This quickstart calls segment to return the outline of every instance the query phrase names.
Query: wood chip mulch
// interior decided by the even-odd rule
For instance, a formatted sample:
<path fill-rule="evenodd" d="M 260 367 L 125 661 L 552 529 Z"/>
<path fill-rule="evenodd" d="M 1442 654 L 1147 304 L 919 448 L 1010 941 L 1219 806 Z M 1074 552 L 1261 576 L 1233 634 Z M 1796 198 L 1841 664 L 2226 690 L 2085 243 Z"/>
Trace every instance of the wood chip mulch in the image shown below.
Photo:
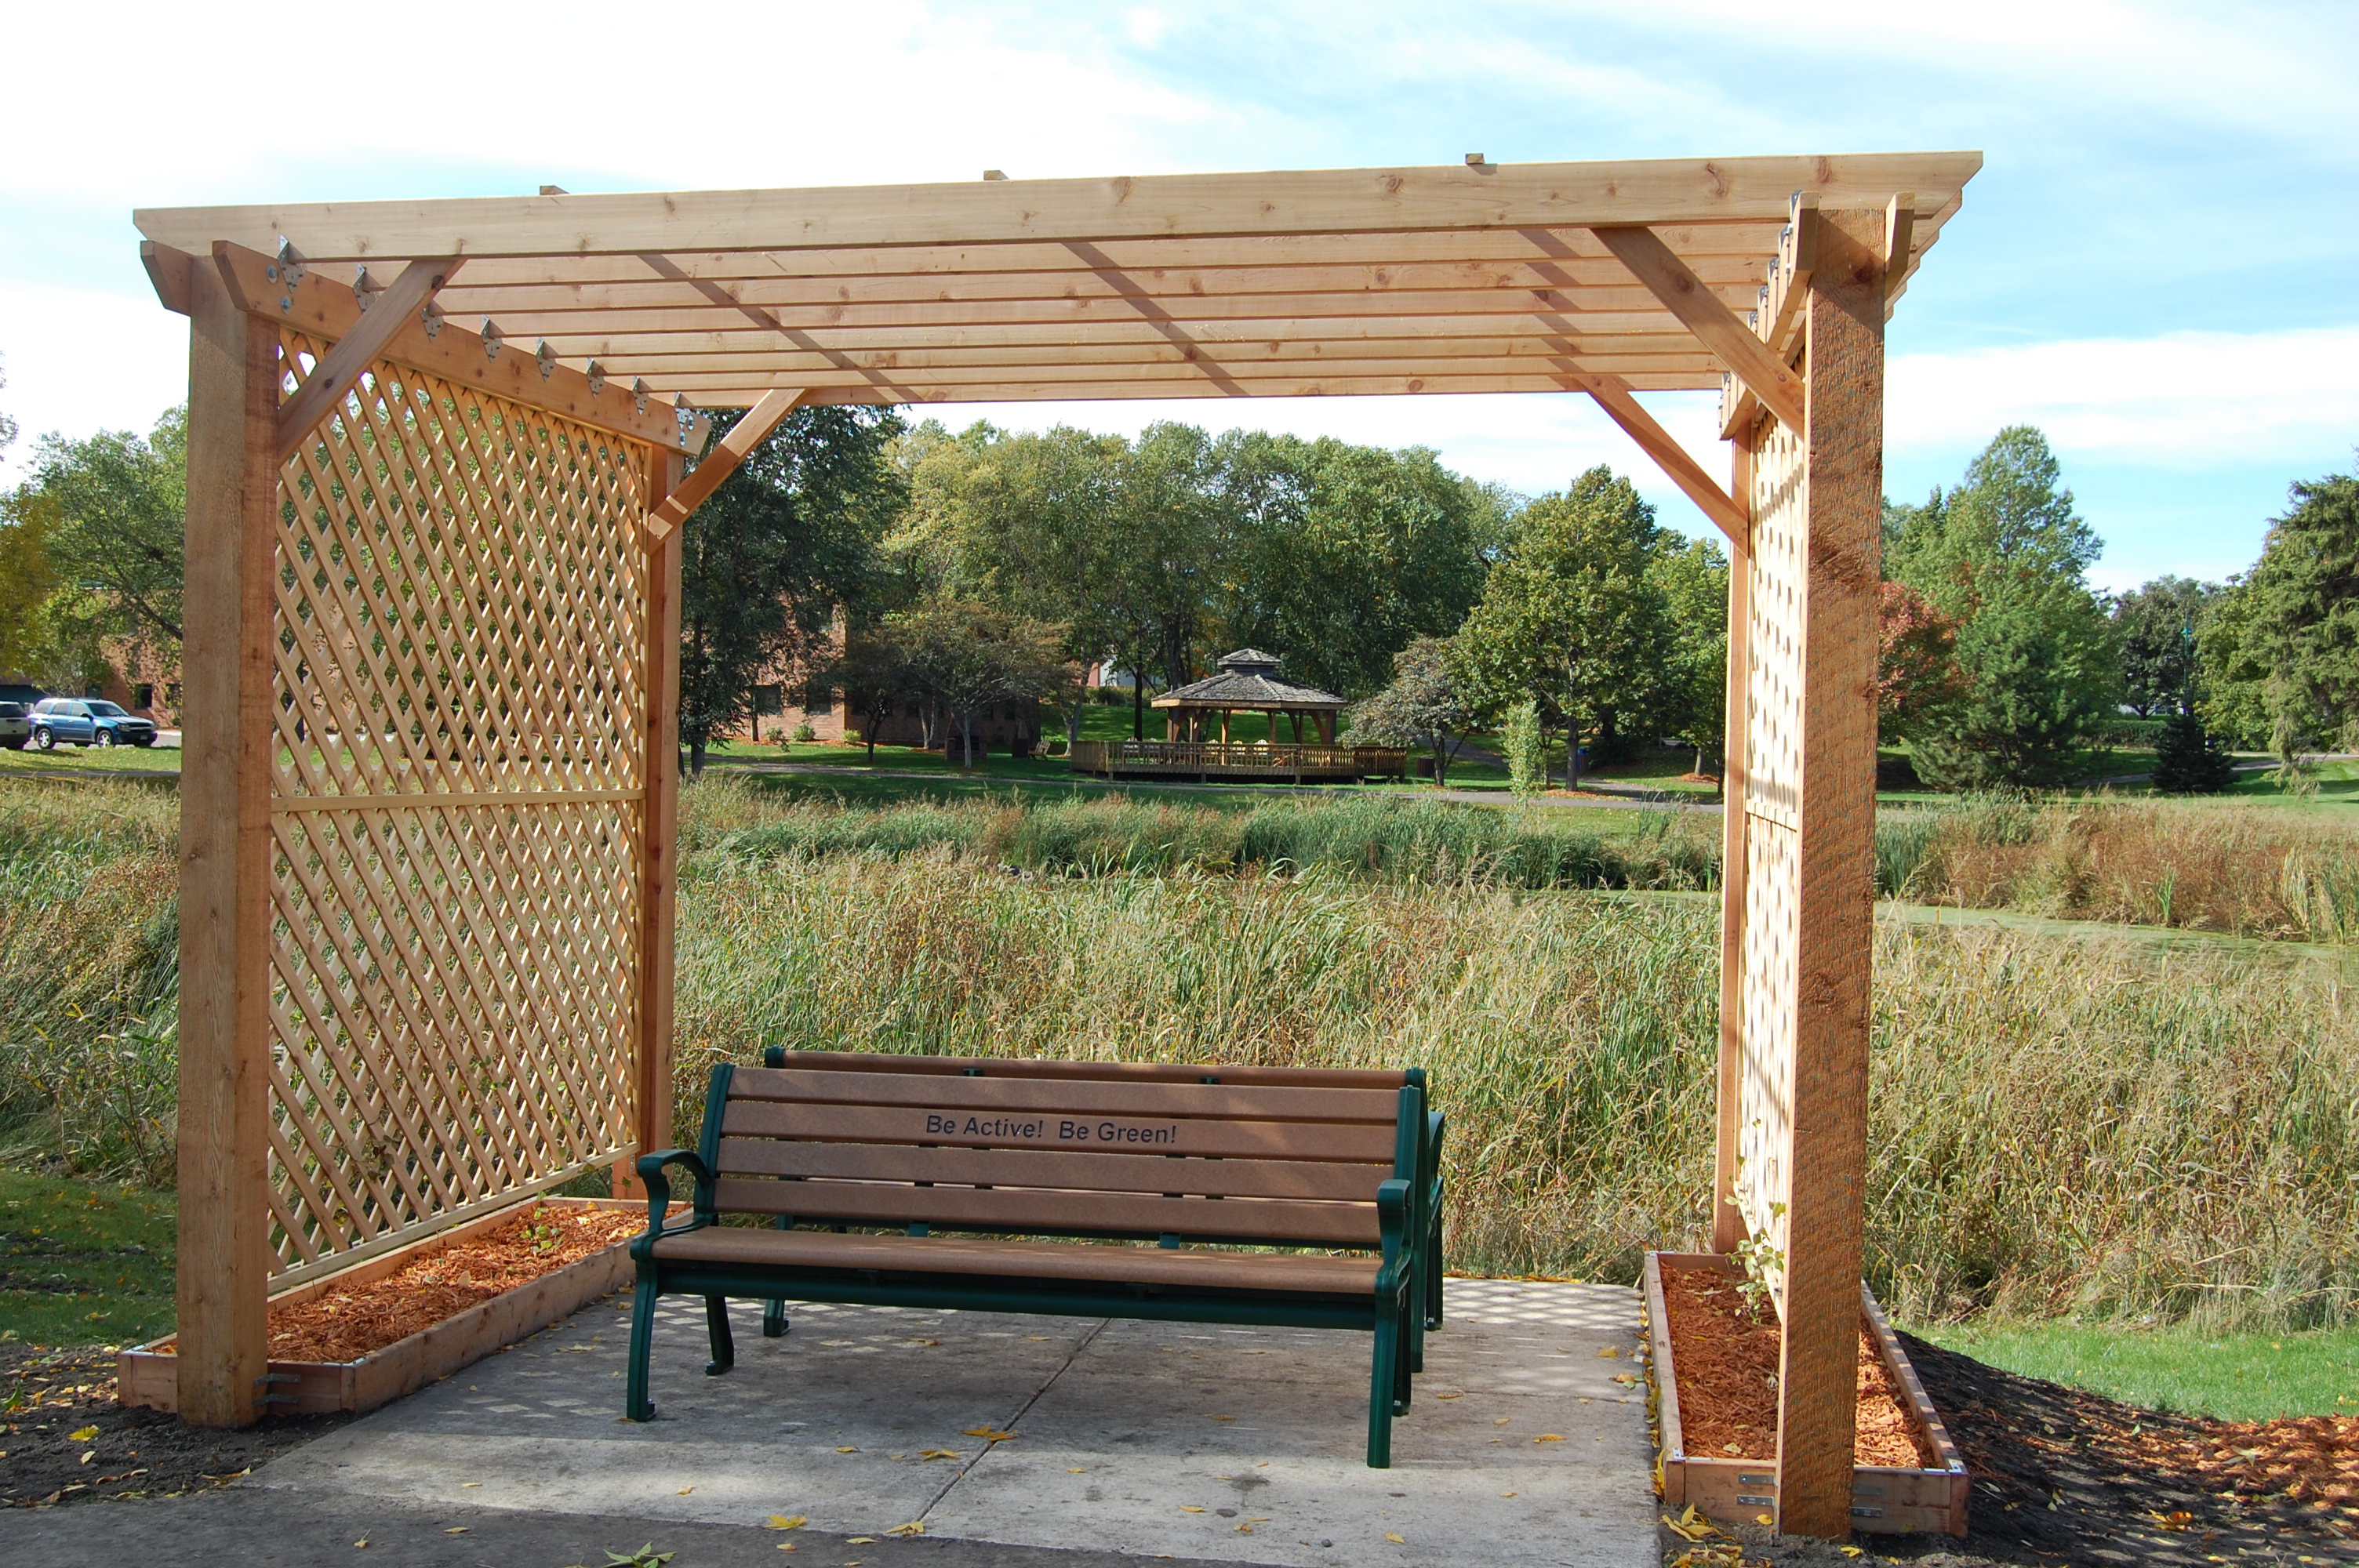
<path fill-rule="evenodd" d="M 1690 1456 L 1774 1460 L 1777 1452 L 1777 1381 L 1783 1334 L 1776 1314 L 1764 1301 L 1756 1310 L 1727 1275 L 1715 1270 L 1682 1268 L 1665 1263 L 1662 1272 L 1684 1447 Z M 1858 1424 L 1854 1453 L 1858 1465 L 1930 1468 L 1936 1457 L 1901 1402 L 1864 1323 L 1858 1340 Z"/>
<path fill-rule="evenodd" d="M 269 1357 L 275 1360 L 324 1362 L 352 1361 L 644 1231 L 644 1213 L 540 1205 L 507 1225 L 438 1249 L 382 1278 L 298 1303 L 273 1305 L 269 1314 Z"/>

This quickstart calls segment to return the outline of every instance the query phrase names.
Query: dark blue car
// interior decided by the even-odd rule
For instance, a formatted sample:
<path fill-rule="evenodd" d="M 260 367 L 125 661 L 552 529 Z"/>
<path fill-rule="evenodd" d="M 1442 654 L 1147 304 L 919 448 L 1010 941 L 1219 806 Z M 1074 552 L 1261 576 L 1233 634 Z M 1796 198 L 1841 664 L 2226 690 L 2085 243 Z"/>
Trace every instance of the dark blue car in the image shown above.
<path fill-rule="evenodd" d="M 37 751 L 51 751 L 60 743 L 110 748 L 122 743 L 147 748 L 154 743 L 158 731 L 152 721 L 133 715 L 105 700 L 49 697 L 36 703 L 30 715 L 30 745 Z"/>

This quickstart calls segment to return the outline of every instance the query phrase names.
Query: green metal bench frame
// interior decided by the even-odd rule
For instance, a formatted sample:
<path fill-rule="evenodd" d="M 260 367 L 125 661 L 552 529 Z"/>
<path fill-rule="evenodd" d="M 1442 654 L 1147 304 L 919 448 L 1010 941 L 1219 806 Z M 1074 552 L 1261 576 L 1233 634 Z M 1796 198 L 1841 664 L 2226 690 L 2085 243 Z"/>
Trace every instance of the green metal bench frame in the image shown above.
<path fill-rule="evenodd" d="M 648 1385 L 655 1304 L 664 1295 L 695 1295 L 704 1299 L 711 1351 L 706 1375 L 724 1375 L 735 1362 L 725 1303 L 732 1297 L 763 1300 L 765 1338 L 787 1333 L 787 1299 L 842 1303 L 1181 1322 L 1367 1330 L 1374 1336 L 1366 1460 L 1372 1468 L 1389 1468 L 1391 1422 L 1411 1407 L 1411 1373 L 1422 1369 L 1424 1335 L 1441 1323 L 1440 1147 L 1445 1118 L 1427 1110 L 1422 1070 L 1410 1070 L 1399 1092 L 1393 1173 L 1375 1193 L 1380 1233 L 1380 1264 L 1374 1290 L 1364 1298 L 1223 1287 L 1201 1288 L 928 1272 L 901 1275 L 871 1268 L 825 1268 L 777 1262 L 720 1262 L 656 1257 L 658 1241 L 720 1224 L 715 1186 L 723 1119 L 735 1065 L 723 1062 L 712 1070 L 698 1149 L 674 1149 L 640 1156 L 636 1167 L 649 1201 L 649 1228 L 629 1245 L 636 1276 L 625 1415 L 636 1422 L 654 1418 Z M 1153 1240 L 1172 1248 L 1178 1239 L 1082 1227 L 1055 1231 L 993 1227 L 993 1234 Z M 687 1170 L 693 1182 L 690 1214 L 671 1220 L 673 1166 Z M 1244 1244 L 1332 1249 L 1335 1245 L 1267 1237 Z M 911 1225 L 910 1235 L 954 1227 Z M 779 1217 L 777 1228 L 791 1228 L 791 1217 Z"/>

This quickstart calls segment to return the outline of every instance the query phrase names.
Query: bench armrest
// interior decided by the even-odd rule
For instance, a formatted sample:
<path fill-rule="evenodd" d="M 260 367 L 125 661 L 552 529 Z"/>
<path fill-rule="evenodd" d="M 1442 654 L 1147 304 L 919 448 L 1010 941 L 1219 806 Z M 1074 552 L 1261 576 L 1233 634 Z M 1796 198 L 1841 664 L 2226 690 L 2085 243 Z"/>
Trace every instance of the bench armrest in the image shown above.
<path fill-rule="evenodd" d="M 1396 1290 L 1413 1256 L 1411 1240 L 1408 1235 L 1415 1190 L 1411 1181 L 1395 1177 L 1383 1182 L 1377 1189 L 1376 1199 L 1382 1245 L 1383 1262 L 1376 1287 L 1379 1296 L 1388 1295 Z"/>
<path fill-rule="evenodd" d="M 700 1154 L 693 1150 L 675 1149 L 640 1156 L 635 1168 L 647 1193 L 649 1204 L 648 1238 L 693 1229 L 713 1222 L 713 1176 Z M 675 1163 L 686 1167 L 694 1180 L 693 1213 L 688 1222 L 667 1230 L 665 1223 L 672 1200 L 670 1184 L 665 1170 Z"/>

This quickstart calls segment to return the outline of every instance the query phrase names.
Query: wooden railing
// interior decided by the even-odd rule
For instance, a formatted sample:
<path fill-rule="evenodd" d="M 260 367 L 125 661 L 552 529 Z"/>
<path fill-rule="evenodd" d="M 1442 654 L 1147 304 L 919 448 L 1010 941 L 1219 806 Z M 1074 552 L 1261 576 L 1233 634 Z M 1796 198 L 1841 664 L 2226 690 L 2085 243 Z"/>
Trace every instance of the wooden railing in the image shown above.
<path fill-rule="evenodd" d="M 1069 758 L 1072 771 L 1104 774 L 1146 773 L 1246 776 L 1265 778 L 1406 776 L 1409 753 L 1401 749 L 1321 744 L 1290 745 L 1239 742 L 1119 740 L 1075 741 Z"/>

